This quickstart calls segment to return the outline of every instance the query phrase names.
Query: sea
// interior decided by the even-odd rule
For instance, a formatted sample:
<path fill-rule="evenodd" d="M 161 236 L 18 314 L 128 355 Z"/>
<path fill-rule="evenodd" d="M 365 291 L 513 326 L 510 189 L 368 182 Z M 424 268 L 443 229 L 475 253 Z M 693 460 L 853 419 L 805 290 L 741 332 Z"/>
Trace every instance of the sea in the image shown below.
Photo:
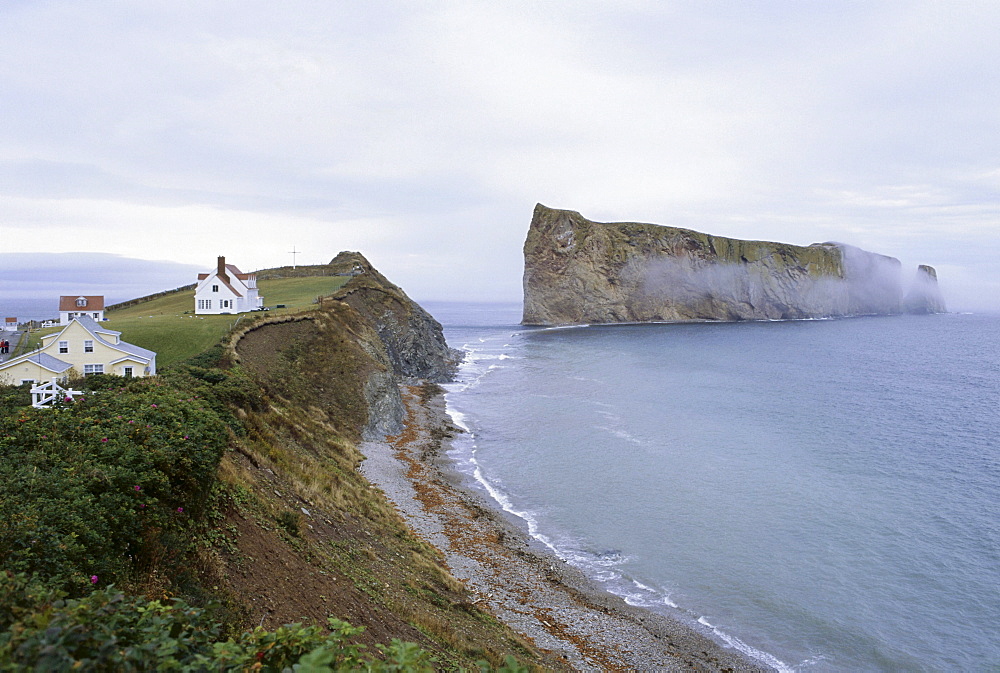
<path fill-rule="evenodd" d="M 633 605 L 668 614 L 779 671 L 1000 671 L 1000 315 L 964 314 L 763 322 L 589 326 L 550 329 L 519 326 L 521 304 L 428 303 L 424 305 L 444 326 L 447 341 L 466 355 L 457 381 L 446 386 L 449 412 L 464 432 L 450 453 L 458 469 L 551 551 Z"/>
<path fill-rule="evenodd" d="M 32 320 L 41 321 L 52 319 L 59 320 L 58 297 L 52 299 L 51 297 L 46 300 L 11 296 L 5 293 L 0 299 L 0 317 L 16 317 L 19 322 L 27 322 Z"/>

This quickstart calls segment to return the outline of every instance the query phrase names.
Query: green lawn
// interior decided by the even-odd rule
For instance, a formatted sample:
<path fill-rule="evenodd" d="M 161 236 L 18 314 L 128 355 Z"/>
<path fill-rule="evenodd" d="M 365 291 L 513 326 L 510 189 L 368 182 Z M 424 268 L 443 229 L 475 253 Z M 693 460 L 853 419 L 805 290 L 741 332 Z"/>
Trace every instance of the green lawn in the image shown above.
<path fill-rule="evenodd" d="M 265 305 L 273 307 L 279 304 L 283 304 L 291 308 L 305 306 L 313 303 L 316 297 L 330 294 L 339 289 L 350 279 L 346 276 L 327 276 L 325 277 L 308 277 L 258 281 L 259 292 L 264 298 Z"/>
<path fill-rule="evenodd" d="M 228 330 L 248 314 L 194 316 L 194 290 L 188 290 L 174 293 L 122 309 L 108 312 L 103 327 L 122 332 L 122 340 L 157 352 L 157 367 L 163 367 L 196 355 L 216 344 Z M 289 312 L 312 304 L 316 297 L 332 293 L 347 282 L 348 277 L 332 276 L 293 278 L 261 281 L 257 284 L 267 306 L 285 305 L 285 309 L 272 309 L 272 314 Z M 40 335 L 58 331 L 57 327 L 30 334 L 29 347 L 37 345 Z"/>

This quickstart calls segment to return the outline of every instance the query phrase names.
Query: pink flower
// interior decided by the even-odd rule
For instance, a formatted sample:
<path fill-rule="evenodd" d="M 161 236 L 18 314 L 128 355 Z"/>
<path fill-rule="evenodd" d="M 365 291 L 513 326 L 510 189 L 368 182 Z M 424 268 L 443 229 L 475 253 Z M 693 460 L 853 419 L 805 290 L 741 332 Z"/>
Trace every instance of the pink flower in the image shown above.
<path fill-rule="evenodd" d="M 145 505 L 144 503 L 139 505 L 140 509 L 144 508 L 146 507 L 146 503 Z"/>
<path fill-rule="evenodd" d="M 158 405 L 154 404 L 149 405 L 153 408 L 157 408 L 157 406 Z"/>
<path fill-rule="evenodd" d="M 177 510 L 178 513 L 183 513 L 183 507 L 178 507 Z"/>
<path fill-rule="evenodd" d="M 108 440 L 109 439 L 105 437 L 101 439 L 102 443 L 106 443 Z"/>
<path fill-rule="evenodd" d="M 129 420 L 128 423 L 130 424 L 134 424 L 134 420 Z"/>
<path fill-rule="evenodd" d="M 138 492 L 141 491 L 141 486 L 137 485 L 135 485 L 134 488 L 134 490 Z"/>
<path fill-rule="evenodd" d="M 97 584 L 99 580 L 98 576 L 93 574 L 90 578 L 90 582 L 93 584 Z"/>

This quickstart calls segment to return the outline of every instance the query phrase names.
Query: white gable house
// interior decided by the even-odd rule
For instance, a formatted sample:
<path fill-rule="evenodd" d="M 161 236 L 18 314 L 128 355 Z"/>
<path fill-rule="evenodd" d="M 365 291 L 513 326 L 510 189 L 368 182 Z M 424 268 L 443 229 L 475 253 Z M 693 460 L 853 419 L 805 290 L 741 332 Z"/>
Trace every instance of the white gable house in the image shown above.
<path fill-rule="evenodd" d="M 259 309 L 263 306 L 263 298 L 258 295 L 255 273 L 244 274 L 236 266 L 225 263 L 225 257 L 220 256 L 215 270 L 210 273 L 199 274 L 195 294 L 195 314 L 230 314 L 241 313 Z"/>

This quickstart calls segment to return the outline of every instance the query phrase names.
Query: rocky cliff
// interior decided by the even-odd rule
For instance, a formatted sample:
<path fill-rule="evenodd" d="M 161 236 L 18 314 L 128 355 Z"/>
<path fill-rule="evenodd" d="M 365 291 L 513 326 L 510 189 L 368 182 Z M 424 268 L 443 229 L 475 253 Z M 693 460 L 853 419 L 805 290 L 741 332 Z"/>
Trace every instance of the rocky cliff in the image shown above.
<path fill-rule="evenodd" d="M 739 240 L 654 224 L 591 222 L 575 211 L 557 210 L 537 204 L 524 246 L 524 325 L 544 325 L 660 321 L 745 320 L 791 319 L 899 313 L 904 309 L 899 260 L 835 242 L 800 246 L 772 242 Z"/>
<path fill-rule="evenodd" d="M 461 352 L 447 346 L 441 326 L 432 316 L 380 273 L 358 252 L 342 252 L 327 265 L 335 274 L 351 276 L 350 281 L 332 295 L 333 299 L 345 302 L 360 313 L 374 328 L 382 340 L 396 373 L 407 378 L 425 379 L 434 382 L 444 382 L 452 378 L 462 357 Z"/>
<path fill-rule="evenodd" d="M 347 437 L 361 429 L 360 438 L 375 439 L 400 432 L 405 413 L 398 386 L 400 380 L 420 379 L 436 382 L 451 380 L 462 355 L 446 345 L 441 325 L 373 267 L 359 252 L 343 252 L 321 269 L 321 275 L 350 275 L 350 280 L 332 295 L 319 298 L 315 307 L 300 313 L 263 319 L 237 334 L 233 341 L 235 358 L 255 372 L 270 392 L 320 414 Z"/>

